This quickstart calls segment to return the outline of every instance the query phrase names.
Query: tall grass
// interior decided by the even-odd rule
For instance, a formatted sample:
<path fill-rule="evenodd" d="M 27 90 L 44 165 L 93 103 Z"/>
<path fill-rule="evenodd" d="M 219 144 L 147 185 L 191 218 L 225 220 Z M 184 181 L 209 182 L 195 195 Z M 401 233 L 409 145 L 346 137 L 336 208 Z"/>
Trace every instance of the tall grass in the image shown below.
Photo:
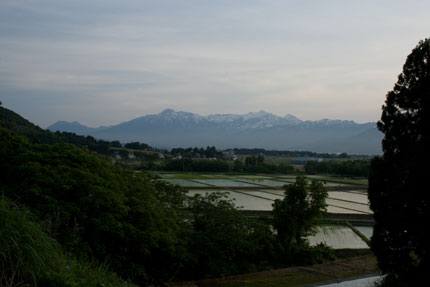
<path fill-rule="evenodd" d="M 58 261 L 60 254 L 60 248 L 56 242 L 45 234 L 37 224 L 30 220 L 30 214 L 9 201 L 2 199 L 0 201 L 0 286 L 12 286 L 37 285 L 37 277 L 51 265 Z"/>
<path fill-rule="evenodd" d="M 89 263 L 83 262 L 64 254 L 60 245 L 53 239 L 49 237 L 31 217 L 31 214 L 8 200 L 4 198 L 0 200 L 0 287 L 42 286 L 47 287 L 78 287 L 82 286 L 91 287 L 123 287 L 134 286 L 120 278 L 114 273 L 110 272 L 107 264 Z"/>

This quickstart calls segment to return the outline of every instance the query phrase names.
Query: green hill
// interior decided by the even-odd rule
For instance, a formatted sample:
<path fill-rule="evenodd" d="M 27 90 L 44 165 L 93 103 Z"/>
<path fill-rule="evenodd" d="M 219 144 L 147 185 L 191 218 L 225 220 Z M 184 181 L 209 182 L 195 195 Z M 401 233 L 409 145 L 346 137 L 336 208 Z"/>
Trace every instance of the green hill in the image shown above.
<path fill-rule="evenodd" d="M 18 114 L 4 107 L 0 106 L 0 122 L 2 126 L 8 129 L 26 137 L 31 141 L 36 140 L 45 143 L 53 143 L 59 140 L 54 136 L 54 134 L 48 131 L 44 130 L 38 126 L 25 119 Z"/>
<path fill-rule="evenodd" d="M 0 106 L 0 125 L 25 137 L 31 142 L 46 144 L 65 143 L 69 143 L 82 148 L 102 154 L 109 154 L 111 147 L 120 148 L 122 146 L 119 141 L 110 141 L 98 140 L 90 136 L 80 136 L 73 133 L 65 132 L 58 132 L 54 133 L 43 129 L 27 120 L 18 114 L 6 108 Z"/>
<path fill-rule="evenodd" d="M 109 260 L 110 269 L 123 276 L 143 285 L 149 277 L 154 278 L 163 277 L 162 272 L 169 272 L 171 257 L 175 256 L 177 248 L 184 244 L 179 235 L 181 221 L 177 215 L 170 198 L 183 197 L 182 189 L 157 181 L 152 175 L 144 173 L 135 173 L 89 152 L 70 144 L 61 143 L 53 144 L 41 144 L 32 142 L 13 131 L 0 126 L 0 188 L 3 197 L 29 210 L 39 226 L 69 254 L 81 258 L 88 258 L 100 263 Z M 36 135 L 45 135 L 43 131 L 39 133 L 32 133 L 37 129 L 27 122 L 22 120 L 13 113 L 9 113 L 10 124 L 18 122 L 13 128 L 27 126 L 26 132 Z M 28 242 L 23 241 L 16 251 L 12 250 L 12 256 L 17 257 L 23 249 L 27 248 L 32 239 L 28 238 Z M 0 274 L 3 267 L 2 256 L 10 251 L 0 244 Z M 0 225 L 0 237 L 6 236 L 5 226 Z M 27 260 L 26 258 L 17 258 L 18 262 Z M 168 192 L 168 196 L 163 195 Z"/>

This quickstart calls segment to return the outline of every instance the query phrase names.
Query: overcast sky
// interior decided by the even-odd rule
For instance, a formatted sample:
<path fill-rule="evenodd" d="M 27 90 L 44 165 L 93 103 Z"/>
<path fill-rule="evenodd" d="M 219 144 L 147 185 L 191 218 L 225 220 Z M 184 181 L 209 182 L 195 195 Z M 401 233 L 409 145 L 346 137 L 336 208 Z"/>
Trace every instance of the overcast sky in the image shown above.
<path fill-rule="evenodd" d="M 148 114 L 158 113 L 167 108 L 198 113 L 204 115 L 215 113 L 244 113 L 262 110 L 279 115 L 292 114 L 304 120 L 318 120 L 324 118 L 352 120 L 359 122 L 377 121 L 387 92 L 392 88 L 407 56 L 419 41 L 430 36 L 430 1 L 347 1 L 343 0 L 317 1 L 190 0 L 154 1 L 135 0 L 125 1 L 0 0 L 0 99 L 5 107 L 12 109 L 43 128 L 58 120 L 77 121 L 90 126 L 115 124 Z"/>

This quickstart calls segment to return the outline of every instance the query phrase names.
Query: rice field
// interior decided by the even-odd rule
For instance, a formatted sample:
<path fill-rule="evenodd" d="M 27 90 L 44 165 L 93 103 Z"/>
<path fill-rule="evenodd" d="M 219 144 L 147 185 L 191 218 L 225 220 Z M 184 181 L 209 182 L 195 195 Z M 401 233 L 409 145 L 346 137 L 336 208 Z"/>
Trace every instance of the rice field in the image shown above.
<path fill-rule="evenodd" d="M 370 240 L 372 236 L 373 232 L 373 227 L 361 226 L 355 226 L 356 229 L 361 233 L 368 239 Z"/>
<path fill-rule="evenodd" d="M 223 187 L 254 187 L 258 185 L 256 185 L 248 182 L 225 179 L 196 179 L 195 181 L 200 183 L 212 186 Z"/>
<path fill-rule="evenodd" d="M 276 187 L 281 187 L 285 185 L 285 184 L 292 183 L 292 182 L 283 181 L 275 179 L 265 178 L 243 178 L 245 179 L 241 179 L 241 181 L 248 182 L 254 184 L 265 186 Z"/>
<path fill-rule="evenodd" d="M 232 200 L 238 209 L 246 211 L 252 211 L 269 212 L 273 209 L 272 205 L 276 199 L 284 199 L 284 185 L 295 182 L 295 176 L 279 176 L 204 174 L 161 174 L 162 178 L 169 183 L 181 185 L 188 189 L 188 196 L 199 194 L 203 195 L 207 193 L 218 192 L 220 191 L 225 193 L 228 199 Z M 337 214 L 344 216 L 353 215 L 367 215 L 372 214 L 370 209 L 366 191 L 364 190 L 363 185 L 355 191 L 353 184 L 347 180 L 343 180 L 324 178 L 314 176 L 308 179 L 320 180 L 328 189 L 332 186 L 336 186 L 335 192 L 329 189 L 327 201 L 327 212 Z M 317 228 L 317 233 L 307 238 L 311 246 L 323 243 L 335 249 L 349 248 L 347 249 L 357 249 L 368 248 L 367 244 L 350 227 L 342 225 L 322 225 Z M 354 226 L 358 231 L 367 238 L 370 239 L 373 231 L 372 227 L 360 226 Z M 347 187 L 342 191 L 342 186 Z"/>
<path fill-rule="evenodd" d="M 271 211 L 272 209 L 273 200 L 251 195 L 241 192 L 237 192 L 229 190 L 190 190 L 187 195 L 192 196 L 196 194 L 199 194 L 203 195 L 207 193 L 219 191 L 223 192 L 227 194 L 228 198 L 233 200 L 235 205 L 238 209 L 245 210 Z"/>
<path fill-rule="evenodd" d="M 169 178 L 164 180 L 172 184 L 184 186 L 182 187 L 206 187 L 210 185 L 208 185 L 203 183 L 197 182 L 193 180 L 181 179 L 173 178 Z"/>
<path fill-rule="evenodd" d="M 329 198 L 342 200 L 355 202 L 364 204 L 368 205 L 369 203 L 368 199 L 367 194 L 361 192 L 347 191 L 337 192 L 339 191 L 334 191 L 332 192 L 328 192 L 328 196 Z"/>
<path fill-rule="evenodd" d="M 315 235 L 309 236 L 307 238 L 311 246 L 314 246 L 320 243 L 323 243 L 335 249 L 342 249 L 346 248 L 351 249 L 365 249 L 369 248 L 367 244 L 350 228 L 346 226 L 338 225 L 322 225 L 317 227 L 317 232 Z"/>
<path fill-rule="evenodd" d="M 281 199 L 285 196 L 283 186 L 294 182 L 296 176 L 290 175 L 283 176 L 255 175 L 235 175 L 213 174 L 192 174 L 194 173 L 178 174 L 161 174 L 161 177 L 169 183 L 180 185 L 190 189 L 189 194 L 213 192 L 216 191 L 226 191 L 230 199 L 243 210 L 252 211 L 268 211 L 272 210 L 272 204 L 277 199 Z M 327 188 L 335 186 L 335 191 L 329 191 L 327 201 L 327 212 L 339 214 L 372 214 L 369 205 L 366 192 L 363 185 L 357 185 L 358 180 L 352 180 L 326 177 L 316 176 L 309 176 L 308 179 L 322 181 Z M 357 186 L 357 190 L 354 190 L 354 186 Z M 341 189 L 345 186 L 345 190 Z"/>
<path fill-rule="evenodd" d="M 261 191 L 241 191 L 241 193 L 247 194 L 251 196 L 256 196 L 270 200 L 274 200 L 279 199 L 281 200 L 285 197 L 282 195 L 277 195 L 269 192 Z"/>
<path fill-rule="evenodd" d="M 266 190 L 260 190 L 267 193 L 270 193 L 284 197 L 285 193 L 285 191 L 283 190 L 277 190 L 270 189 Z"/>
<path fill-rule="evenodd" d="M 369 205 L 355 202 L 329 198 L 327 198 L 326 201 L 327 205 L 330 206 L 342 208 L 346 210 L 347 211 L 352 211 L 349 213 L 356 213 L 371 214 L 371 211 Z M 347 213 L 349 212 L 345 212 L 343 213 Z"/>
<path fill-rule="evenodd" d="M 254 211 L 268 211 L 272 210 L 271 204 L 277 199 L 283 200 L 283 191 L 279 190 L 236 190 L 221 190 L 227 192 L 229 199 L 233 199 L 237 206 L 241 206 L 243 210 Z M 331 213 L 346 214 L 372 214 L 368 204 L 357 202 L 353 202 L 353 197 L 349 200 L 343 200 L 328 198 L 326 202 L 327 204 L 327 212 Z M 191 189 L 188 194 L 192 195 L 198 193 L 203 194 L 210 192 L 220 191 L 219 189 L 215 190 L 207 190 Z M 338 192 L 345 198 L 352 193 L 346 192 Z"/>

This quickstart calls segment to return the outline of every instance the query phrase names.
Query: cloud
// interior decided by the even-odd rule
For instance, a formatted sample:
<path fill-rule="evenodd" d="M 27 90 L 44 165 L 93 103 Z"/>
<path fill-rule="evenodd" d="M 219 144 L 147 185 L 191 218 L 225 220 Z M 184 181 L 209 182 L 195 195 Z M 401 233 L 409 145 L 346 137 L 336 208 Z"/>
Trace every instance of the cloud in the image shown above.
<path fill-rule="evenodd" d="M 111 124 L 148 113 L 156 113 L 167 107 L 201 113 L 244 113 L 263 109 L 280 115 L 291 113 L 304 119 L 337 118 L 350 119 L 364 122 L 377 120 L 387 91 L 391 89 L 406 57 L 419 40 L 427 36 L 430 20 L 427 15 L 430 4 L 425 1 L 414 3 L 418 9 L 410 9 L 411 4 L 398 1 L 365 1 L 360 3 L 308 1 L 156 1 L 63 1 L 45 0 L 37 2 L 3 0 L 0 5 L 0 96 L 4 104 L 26 111 L 32 120 L 45 125 L 61 119 L 85 120 L 88 125 Z M 33 110 L 22 107 L 27 103 Z"/>

